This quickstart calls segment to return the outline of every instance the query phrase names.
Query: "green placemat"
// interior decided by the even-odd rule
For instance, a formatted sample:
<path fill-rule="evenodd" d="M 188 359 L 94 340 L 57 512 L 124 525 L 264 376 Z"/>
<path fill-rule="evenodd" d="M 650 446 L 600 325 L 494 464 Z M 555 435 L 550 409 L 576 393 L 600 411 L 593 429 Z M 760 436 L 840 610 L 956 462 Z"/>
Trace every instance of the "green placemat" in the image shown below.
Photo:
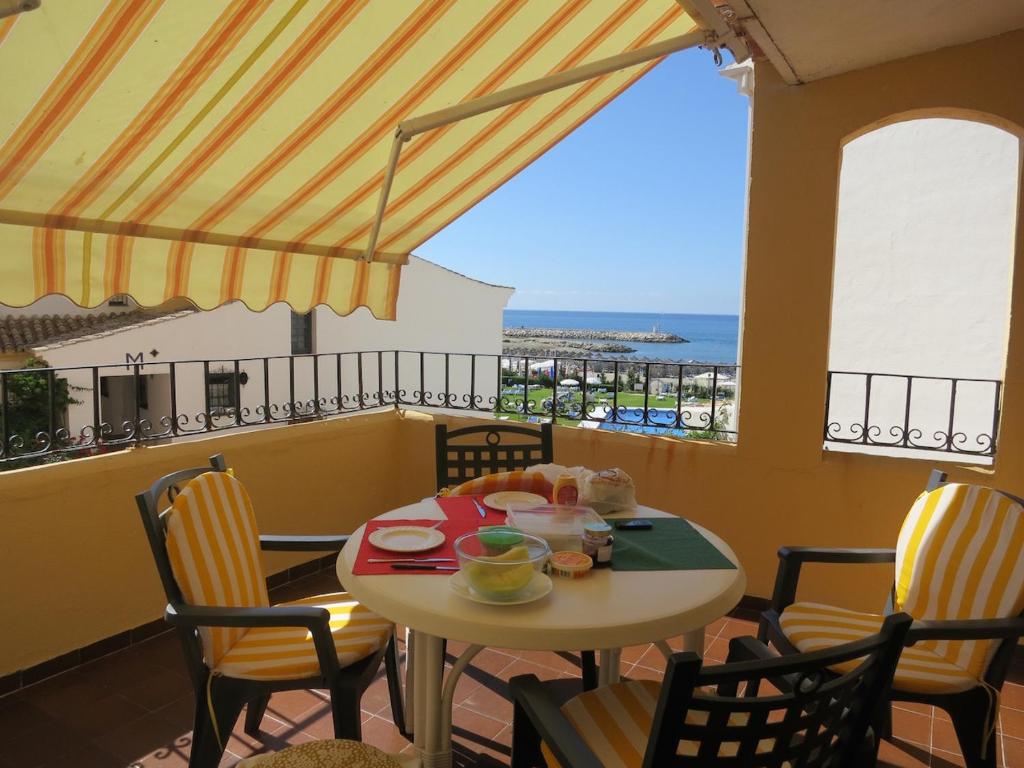
<path fill-rule="evenodd" d="M 681 518 L 661 519 L 651 519 L 654 528 L 647 530 L 613 530 L 614 544 L 611 569 L 619 571 L 697 570 L 706 569 L 735 569 L 735 565 L 689 523 Z"/>

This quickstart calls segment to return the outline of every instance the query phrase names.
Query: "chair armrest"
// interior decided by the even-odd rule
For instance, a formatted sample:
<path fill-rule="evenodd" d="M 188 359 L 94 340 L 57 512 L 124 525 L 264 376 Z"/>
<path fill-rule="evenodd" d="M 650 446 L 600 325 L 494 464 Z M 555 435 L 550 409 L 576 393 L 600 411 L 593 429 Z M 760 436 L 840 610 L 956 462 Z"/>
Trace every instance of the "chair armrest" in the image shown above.
<path fill-rule="evenodd" d="M 729 643 L 729 652 L 725 663 L 731 663 L 741 661 L 752 661 L 778 658 L 779 654 L 773 651 L 765 644 L 751 636 L 733 637 Z"/>
<path fill-rule="evenodd" d="M 267 551 L 317 551 L 335 552 L 340 551 L 349 539 L 349 535 L 298 536 L 278 535 L 261 535 L 259 539 L 261 549 Z"/>
<path fill-rule="evenodd" d="M 924 640 L 961 640 L 1016 639 L 1024 637 L 1024 616 L 998 619 L 981 619 L 930 621 L 923 620 L 914 621 L 907 635 L 906 645 L 911 645 Z"/>
<path fill-rule="evenodd" d="M 852 564 L 874 564 L 895 562 L 896 551 L 890 548 L 833 548 L 811 547 L 783 547 L 778 551 L 779 565 L 771 605 L 772 609 L 780 613 L 795 601 L 798 582 L 802 564 L 806 562 Z"/>
<path fill-rule="evenodd" d="M 780 548 L 778 555 L 780 559 L 790 560 L 796 562 L 847 563 L 884 563 L 895 562 L 896 550 L 892 548 L 836 548 L 793 546 Z"/>
<path fill-rule="evenodd" d="M 310 631 L 320 665 L 322 674 L 327 677 L 333 676 L 339 670 L 337 654 L 330 630 L 330 613 L 326 608 L 311 606 L 239 607 L 201 606 L 178 604 L 168 604 L 165 613 L 165 621 L 174 626 L 190 628 L 209 627 L 261 628 L 284 627 L 304 627 Z"/>
<path fill-rule="evenodd" d="M 554 754 L 559 764 L 564 768 L 603 768 L 603 764 L 582 738 L 545 690 L 538 678 L 534 675 L 522 675 L 511 679 L 510 684 L 513 700 L 526 715 L 534 728 Z"/>
<path fill-rule="evenodd" d="M 780 659 L 780 654 L 772 650 L 769 646 L 753 637 L 745 636 L 732 638 L 729 643 L 729 652 L 726 660 L 727 664 L 745 661 L 766 661 Z M 765 678 L 777 688 L 784 693 L 792 692 L 797 682 L 797 675 L 779 675 Z M 736 690 L 736 683 L 731 687 Z M 713 667 L 708 671 L 713 671 Z"/>

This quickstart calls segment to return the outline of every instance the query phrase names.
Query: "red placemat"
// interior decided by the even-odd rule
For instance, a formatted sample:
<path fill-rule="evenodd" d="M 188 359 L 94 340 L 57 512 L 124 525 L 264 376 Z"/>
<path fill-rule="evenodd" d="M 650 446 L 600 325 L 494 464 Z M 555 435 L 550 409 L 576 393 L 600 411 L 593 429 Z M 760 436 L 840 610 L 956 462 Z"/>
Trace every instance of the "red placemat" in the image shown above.
<path fill-rule="evenodd" d="M 438 522 L 434 520 L 417 519 L 397 520 L 373 520 L 366 524 L 358 553 L 352 571 L 356 575 L 400 575 L 421 574 L 450 575 L 454 571 L 440 570 L 393 570 L 388 563 L 368 563 L 368 558 L 451 558 L 450 562 L 432 563 L 436 565 L 457 566 L 457 562 L 453 544 L 458 537 L 465 533 L 476 530 L 481 524 L 482 518 L 477 514 L 476 521 L 446 520 L 437 528 L 445 535 L 445 542 L 437 548 L 425 552 L 401 554 L 380 549 L 369 542 L 369 537 L 372 532 L 380 528 L 408 525 L 428 526 Z"/>
<path fill-rule="evenodd" d="M 477 527 L 481 526 L 502 525 L 506 524 L 506 512 L 494 509 L 483 504 L 481 496 L 448 496 L 435 499 L 449 520 L 456 521 L 475 522 Z M 482 517 L 474 503 L 474 500 L 478 501 L 486 512 L 486 516 Z"/>

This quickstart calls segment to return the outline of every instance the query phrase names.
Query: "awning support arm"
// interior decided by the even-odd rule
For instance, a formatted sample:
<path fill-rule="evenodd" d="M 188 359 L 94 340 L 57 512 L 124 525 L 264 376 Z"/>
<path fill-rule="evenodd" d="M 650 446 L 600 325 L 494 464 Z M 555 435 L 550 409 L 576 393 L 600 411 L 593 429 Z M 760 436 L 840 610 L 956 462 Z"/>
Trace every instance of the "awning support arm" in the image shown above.
<path fill-rule="evenodd" d="M 656 59 L 681 50 L 701 45 L 710 49 L 717 49 L 725 40 L 713 31 L 696 29 L 688 33 L 561 72 L 403 121 L 398 125 L 388 162 L 369 242 L 363 260 L 372 262 L 402 144 L 418 134 L 557 90 Z"/>
<path fill-rule="evenodd" d="M 377 242 L 382 224 L 387 203 L 401 151 L 402 145 L 409 139 L 404 136 L 400 126 L 395 133 L 383 182 L 380 196 L 367 248 L 361 259 L 365 261 L 372 261 L 374 256 Z"/>

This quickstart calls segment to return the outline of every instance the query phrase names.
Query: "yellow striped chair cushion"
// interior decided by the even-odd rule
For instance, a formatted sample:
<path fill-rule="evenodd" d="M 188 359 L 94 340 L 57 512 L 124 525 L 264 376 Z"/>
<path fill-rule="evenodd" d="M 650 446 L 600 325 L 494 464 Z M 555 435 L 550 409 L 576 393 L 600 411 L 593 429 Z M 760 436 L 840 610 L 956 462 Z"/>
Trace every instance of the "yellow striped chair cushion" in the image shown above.
<path fill-rule="evenodd" d="M 637 768 L 642 764 L 660 691 L 660 684 L 652 681 L 629 681 L 602 687 L 575 697 L 562 707 L 562 711 L 586 743 L 607 768 Z M 542 744 L 542 752 L 549 768 L 558 768 L 559 764 L 546 744 Z"/>
<path fill-rule="evenodd" d="M 973 485 L 949 484 L 919 496 L 904 522 L 897 544 L 895 605 L 897 611 L 904 611 L 917 619 L 944 620 L 1011 617 L 1020 614 L 1024 606 L 1024 508 L 1012 499 L 992 489 Z M 937 655 L 975 677 L 981 677 L 998 645 L 998 641 L 941 641 L 930 647 Z"/>
<path fill-rule="evenodd" d="M 247 630 L 221 659 L 214 671 L 230 677 L 263 680 L 297 679 L 320 674 L 320 666 L 311 634 L 304 627 L 256 628 Z M 331 614 L 330 623 L 333 640 L 342 668 L 374 653 L 387 643 L 393 629 L 393 625 L 357 602 L 345 592 L 310 597 L 281 604 L 289 606 L 310 605 L 327 608 Z"/>
<path fill-rule="evenodd" d="M 787 638 L 803 653 L 832 647 L 859 639 L 879 632 L 884 618 L 880 615 L 860 612 L 809 602 L 798 602 L 788 607 L 781 616 L 781 627 Z M 979 680 L 964 669 L 950 662 L 936 651 L 933 642 L 923 642 L 903 650 L 895 675 L 894 687 L 908 692 L 931 693 L 962 691 L 980 685 Z M 849 672 L 861 661 L 856 659 L 836 667 L 836 671 Z"/>
<path fill-rule="evenodd" d="M 561 710 L 587 745 L 601 760 L 605 768 L 640 768 L 648 743 L 661 687 L 659 683 L 652 681 L 627 681 L 599 688 L 572 698 Z M 692 757 L 697 755 L 700 746 L 699 742 L 684 740 L 679 742 L 676 754 Z M 705 725 L 709 716 L 705 710 L 687 712 L 686 722 L 695 725 Z M 718 752 L 722 757 L 735 757 L 740 749 L 738 743 L 723 741 Z M 547 745 L 542 742 L 541 749 L 548 768 L 560 768 L 558 761 Z M 730 725 L 746 726 L 747 713 L 737 713 L 730 716 Z M 769 752 L 774 746 L 774 739 L 765 739 L 758 747 L 758 752 Z"/>
<path fill-rule="evenodd" d="M 227 473 L 209 472 L 192 479 L 175 498 L 166 518 L 166 547 L 176 581 L 186 602 L 193 605 L 232 607 L 266 607 L 270 605 L 260 559 L 258 531 L 251 502 L 242 484 Z M 247 630 L 235 628 L 201 628 L 201 635 L 207 663 L 213 668 Z"/>

